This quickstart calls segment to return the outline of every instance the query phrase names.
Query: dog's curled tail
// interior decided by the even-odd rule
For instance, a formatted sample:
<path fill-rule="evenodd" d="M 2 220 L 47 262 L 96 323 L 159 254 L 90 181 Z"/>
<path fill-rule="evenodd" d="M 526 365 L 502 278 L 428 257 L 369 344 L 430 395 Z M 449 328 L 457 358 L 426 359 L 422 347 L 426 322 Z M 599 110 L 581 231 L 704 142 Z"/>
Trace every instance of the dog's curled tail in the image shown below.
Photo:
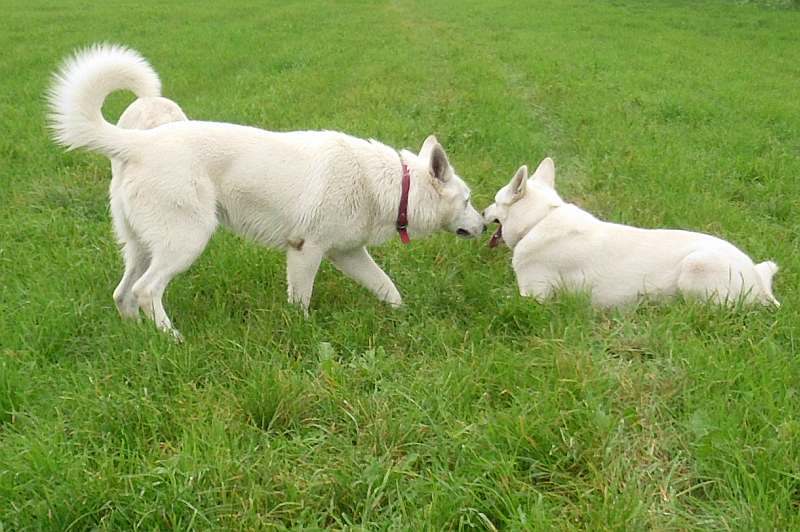
<path fill-rule="evenodd" d="M 755 265 L 754 268 L 760 280 L 767 304 L 772 304 L 778 308 L 780 304 L 773 294 L 772 289 L 772 280 L 774 275 L 778 272 L 779 268 L 775 262 L 771 261 L 766 261 Z"/>
<path fill-rule="evenodd" d="M 48 117 L 55 141 L 68 149 L 83 148 L 99 152 L 109 157 L 126 158 L 130 142 L 137 132 L 119 128 L 106 121 L 102 114 L 102 106 L 106 97 L 115 90 L 126 89 L 132 91 L 139 97 L 160 97 L 161 85 L 157 74 L 145 59 L 135 51 L 119 45 L 98 44 L 77 52 L 65 61 L 55 75 L 47 96 L 50 112 Z"/>

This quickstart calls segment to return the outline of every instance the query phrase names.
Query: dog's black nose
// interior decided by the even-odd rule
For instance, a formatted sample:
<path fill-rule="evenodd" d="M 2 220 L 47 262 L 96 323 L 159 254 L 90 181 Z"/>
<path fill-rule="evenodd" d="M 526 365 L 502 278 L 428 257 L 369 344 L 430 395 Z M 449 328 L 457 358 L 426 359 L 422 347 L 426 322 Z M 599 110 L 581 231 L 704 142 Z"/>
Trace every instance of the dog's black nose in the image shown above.
<path fill-rule="evenodd" d="M 470 236 L 470 233 L 466 230 L 462 228 L 459 228 L 456 233 L 460 236 Z"/>

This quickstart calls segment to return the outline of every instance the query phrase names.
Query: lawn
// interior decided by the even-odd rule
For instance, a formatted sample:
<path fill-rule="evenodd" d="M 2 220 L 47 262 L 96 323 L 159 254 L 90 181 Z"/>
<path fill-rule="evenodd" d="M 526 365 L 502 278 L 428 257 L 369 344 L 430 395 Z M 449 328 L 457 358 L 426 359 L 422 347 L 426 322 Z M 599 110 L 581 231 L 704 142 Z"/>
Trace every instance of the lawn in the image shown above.
<path fill-rule="evenodd" d="M 0 124 L 0 530 L 94 530 L 332 528 L 395 529 L 800 530 L 800 291 L 800 12 L 789 2 L 677 1 L 469 1 L 157 3 L 0 0 Z M 632 224 L 696 229 L 730 239 L 757 260 L 774 259 L 781 267 L 774 289 L 782 308 L 721 308 L 684 301 L 599 312 L 577 295 L 540 305 L 517 294 L 508 250 L 443 234 L 404 246 L 397 240 L 371 250 L 404 295 L 405 309 L 392 310 L 326 264 L 319 272 L 309 319 L 285 302 L 284 256 L 220 231 L 196 265 L 170 285 L 165 306 L 187 341 L 178 345 L 146 323 L 122 322 L 110 296 L 122 272 L 106 202 L 111 166 L 101 155 L 63 151 L 48 140 L 43 97 L 52 71 L 71 50 L 96 41 L 122 42 L 140 51 L 160 73 L 165 92 L 193 118 L 241 123 L 277 130 L 334 129 L 414 149 L 435 132 L 482 210 L 519 165 L 554 157 L 561 195 L 604 218 Z M 106 114 L 115 119 L 132 96 L 112 95 Z"/>

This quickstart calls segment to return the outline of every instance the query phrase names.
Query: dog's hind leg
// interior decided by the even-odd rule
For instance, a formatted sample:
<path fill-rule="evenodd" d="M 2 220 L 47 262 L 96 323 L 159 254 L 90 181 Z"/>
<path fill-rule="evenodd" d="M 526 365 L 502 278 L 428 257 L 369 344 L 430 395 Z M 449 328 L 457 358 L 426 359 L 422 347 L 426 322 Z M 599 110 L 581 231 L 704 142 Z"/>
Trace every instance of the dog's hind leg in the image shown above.
<path fill-rule="evenodd" d="M 741 270 L 733 266 L 728 260 L 713 251 L 705 251 L 701 250 L 692 252 L 681 261 L 677 284 L 680 293 L 687 296 L 710 300 L 718 304 L 735 304 L 741 296 L 748 296 L 752 285 L 748 286 Z"/>
<path fill-rule="evenodd" d="M 188 269 L 191 265 L 203 251 L 214 229 L 183 226 L 180 232 L 176 231 L 166 242 L 162 242 L 157 246 L 153 246 L 151 262 L 143 275 L 135 282 L 132 290 L 142 311 L 155 323 L 158 328 L 173 335 L 178 341 L 182 341 L 182 336 L 173 326 L 163 306 L 162 297 L 170 281 L 177 275 Z"/>
<path fill-rule="evenodd" d="M 121 212 L 114 212 L 114 219 L 115 232 L 121 245 L 125 264 L 125 270 L 122 278 L 113 293 L 113 298 L 119 313 L 124 318 L 138 318 L 139 305 L 132 291 L 132 287 L 145 271 L 149 265 L 150 261 L 149 253 L 137 237 Z"/>
<path fill-rule="evenodd" d="M 287 251 L 287 287 L 289 304 L 299 304 L 307 316 L 315 278 L 325 250 L 310 242 L 305 242 L 301 240 L 299 244 L 290 246 Z"/>
<path fill-rule="evenodd" d="M 138 318 L 138 314 L 139 306 L 136 298 L 133 293 L 132 289 L 135 283 L 142 275 L 146 270 L 150 263 L 150 258 L 139 242 L 133 240 L 126 243 L 123 249 L 125 264 L 125 270 L 122 278 L 114 291 L 113 296 L 119 314 L 124 318 L 129 318 L 133 319 Z"/>
<path fill-rule="evenodd" d="M 402 297 L 391 280 L 386 274 L 374 261 L 365 248 L 362 247 L 354 250 L 340 251 L 330 251 L 328 257 L 335 266 L 346 275 L 368 289 L 381 300 L 395 307 L 402 306 Z"/>

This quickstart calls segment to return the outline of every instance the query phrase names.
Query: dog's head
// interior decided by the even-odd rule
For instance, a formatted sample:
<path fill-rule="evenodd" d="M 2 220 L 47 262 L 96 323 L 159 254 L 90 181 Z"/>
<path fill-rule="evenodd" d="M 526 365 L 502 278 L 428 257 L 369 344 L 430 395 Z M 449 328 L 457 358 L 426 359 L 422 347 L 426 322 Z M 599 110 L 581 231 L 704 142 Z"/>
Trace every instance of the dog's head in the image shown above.
<path fill-rule="evenodd" d="M 512 249 L 523 235 L 548 214 L 552 208 L 559 206 L 564 203 L 555 191 L 555 170 L 553 161 L 548 157 L 540 163 L 533 175 L 529 179 L 527 166 L 520 167 L 509 183 L 498 191 L 495 197 L 495 202 L 484 211 L 484 222 L 489 223 L 496 223 L 500 225 L 490 241 L 490 246 L 494 247 L 503 239 Z"/>
<path fill-rule="evenodd" d="M 444 229 L 454 233 L 463 238 L 473 238 L 479 236 L 485 229 L 482 216 L 470 202 L 470 189 L 458 175 L 450 164 L 446 153 L 434 135 L 430 135 L 424 142 L 418 155 L 415 167 L 415 178 L 425 180 L 430 186 L 424 188 L 432 197 L 420 198 L 425 204 L 423 217 L 430 217 L 430 223 L 424 224 L 440 229 Z M 415 222 L 412 216 L 411 223 Z"/>

